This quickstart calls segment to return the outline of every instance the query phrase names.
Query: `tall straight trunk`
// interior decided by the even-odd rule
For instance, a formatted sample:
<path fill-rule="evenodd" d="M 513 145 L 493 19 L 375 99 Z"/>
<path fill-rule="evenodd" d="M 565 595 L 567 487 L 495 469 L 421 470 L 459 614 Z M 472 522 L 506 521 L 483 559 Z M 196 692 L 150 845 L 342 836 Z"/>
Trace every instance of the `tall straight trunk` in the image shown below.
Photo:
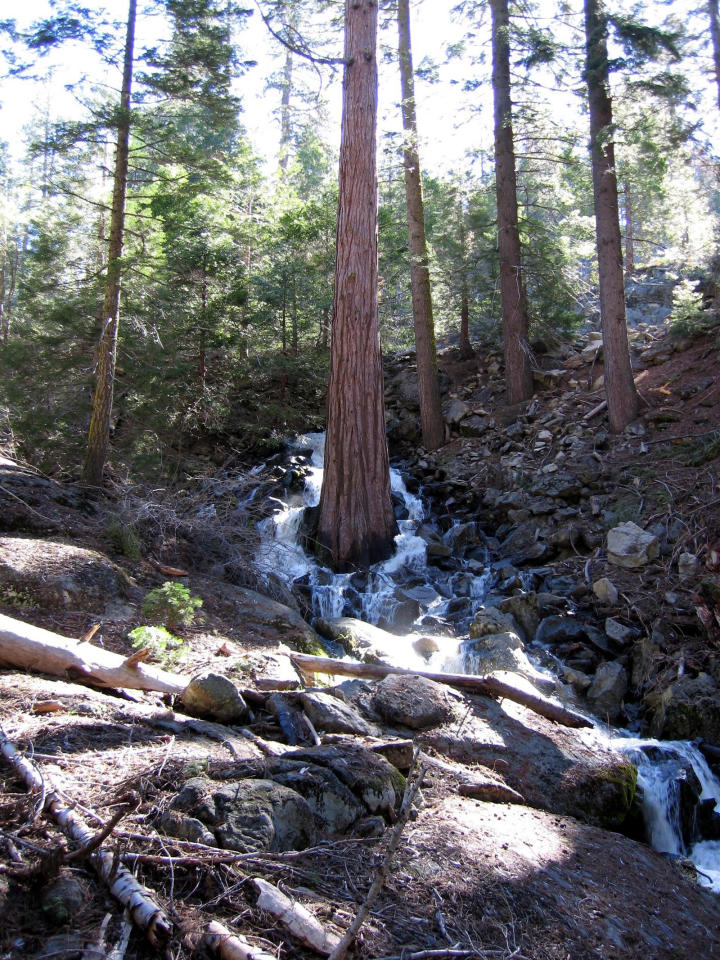
<path fill-rule="evenodd" d="M 346 0 L 342 128 L 341 133 L 336 265 L 324 475 L 319 510 L 317 537 L 319 548 L 327 553 L 336 570 L 367 566 L 390 555 L 397 527 L 392 508 L 383 398 L 383 375 L 377 307 L 377 192 L 376 167 L 377 75 L 376 44 L 378 8 L 376 0 Z"/>
<path fill-rule="evenodd" d="M 107 271 L 103 305 L 102 331 L 98 347 L 96 380 L 83 476 L 86 484 L 101 485 L 109 442 L 115 372 L 118 326 L 118 319 L 128 166 L 130 126 L 130 103 L 133 69 L 133 53 L 137 0 L 129 0 L 129 5 L 114 170 Z"/>
<path fill-rule="evenodd" d="M 461 252 L 460 297 L 460 331 L 459 346 L 460 358 L 464 360 L 473 358 L 474 354 L 469 335 L 469 292 L 467 238 L 465 203 L 461 199 L 458 205 L 458 216 Z"/>
<path fill-rule="evenodd" d="M 586 40 L 586 69 L 590 122 L 590 143 L 597 245 L 606 396 L 611 429 L 618 433 L 637 416 L 639 403 L 632 371 L 627 334 L 621 241 L 618 207 L 618 193 L 612 132 L 612 106 L 609 94 L 609 74 L 607 40 L 607 20 L 600 0 L 584 0 Z"/>
<path fill-rule="evenodd" d="M 718 105 L 720 108 L 720 17 L 718 0 L 708 0 L 708 9 L 710 21 L 710 27 L 712 47 L 714 70 L 718 92 Z"/>
<path fill-rule="evenodd" d="M 510 75 L 509 18 L 507 0 L 491 0 L 493 69 L 492 74 L 494 101 L 495 147 L 495 168 L 499 256 L 505 366 L 506 398 L 509 405 L 530 399 L 533 393 L 533 382 L 528 339 L 529 326 L 526 295 L 521 266 L 521 253 L 518 223 L 517 184 L 513 134 Z"/>
<path fill-rule="evenodd" d="M 279 149 L 279 166 L 283 173 L 287 172 L 289 162 L 291 134 L 290 109 L 290 103 L 292 83 L 293 63 L 293 52 L 287 47 L 283 72 L 281 106 L 281 131 Z"/>
<path fill-rule="evenodd" d="M 424 215 L 421 174 L 419 157 L 411 40 L 409 0 L 398 0 L 399 64 L 400 68 L 404 138 L 404 169 L 410 260 L 411 286 L 418 381 L 423 443 L 427 450 L 436 450 L 444 442 L 444 424 L 441 410 L 436 347 Z"/>
<path fill-rule="evenodd" d="M 625 215 L 625 278 L 626 282 L 631 279 L 635 272 L 634 223 L 634 213 L 630 183 L 626 178 L 624 185 Z"/>

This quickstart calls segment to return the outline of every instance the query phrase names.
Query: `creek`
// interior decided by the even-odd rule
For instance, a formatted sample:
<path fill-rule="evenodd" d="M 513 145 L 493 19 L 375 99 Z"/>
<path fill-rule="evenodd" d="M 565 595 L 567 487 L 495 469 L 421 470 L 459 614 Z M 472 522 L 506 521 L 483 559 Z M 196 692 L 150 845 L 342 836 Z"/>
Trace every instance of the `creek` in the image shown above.
<path fill-rule="evenodd" d="M 308 434 L 294 439 L 289 446 L 283 498 L 276 498 L 276 512 L 260 523 L 261 541 L 256 557 L 256 566 L 281 578 L 300 602 L 306 617 L 318 625 L 340 617 L 353 617 L 392 632 L 392 644 L 382 650 L 382 658 L 400 667 L 441 672 L 481 672 L 488 667 L 478 660 L 467 630 L 479 610 L 494 609 L 509 594 L 502 582 L 502 564 L 494 561 L 478 530 L 468 531 L 468 523 L 456 522 L 443 531 L 427 512 L 419 489 L 393 467 L 390 478 L 399 530 L 394 556 L 363 573 L 336 574 L 318 565 L 299 543 L 304 510 L 319 503 L 325 434 Z M 520 654 L 524 674 L 545 693 L 549 692 L 593 720 L 597 737 L 631 759 L 638 769 L 638 790 L 648 843 L 664 854 L 691 859 L 697 868 L 699 882 L 720 894 L 720 780 L 714 776 L 700 750 L 690 742 L 646 740 L 627 730 L 609 730 L 558 676 L 559 661 L 539 636 L 540 630 Z M 549 567 L 522 572 L 520 591 L 541 583 L 547 591 L 554 585 Z"/>

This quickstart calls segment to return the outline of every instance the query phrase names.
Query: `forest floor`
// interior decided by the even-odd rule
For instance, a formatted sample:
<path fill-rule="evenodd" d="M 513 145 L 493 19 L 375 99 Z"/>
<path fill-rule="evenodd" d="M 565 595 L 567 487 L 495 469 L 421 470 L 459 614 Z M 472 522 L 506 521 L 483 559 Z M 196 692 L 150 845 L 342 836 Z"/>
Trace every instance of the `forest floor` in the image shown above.
<path fill-rule="evenodd" d="M 720 957 L 720 901 L 689 880 L 681 868 L 632 839 L 546 811 L 459 796 L 452 771 L 427 774 L 420 807 L 405 829 L 389 878 L 349 956 L 434 958 L 470 956 L 490 960 L 601 960 Z M 308 850 L 234 859 L 158 838 L 151 824 L 181 773 L 229 761 L 228 745 L 190 732 L 168 732 L 133 710 L 164 707 L 159 696 L 133 694 L 127 699 L 28 673 L 0 671 L 0 722 L 10 738 L 37 762 L 97 829 L 130 796 L 128 811 L 107 841 L 117 857 L 129 855 L 140 878 L 157 894 L 175 927 L 168 953 L 179 960 L 199 953 L 199 933 L 208 919 L 220 919 L 278 958 L 315 955 L 287 937 L 278 923 L 255 907 L 250 877 L 264 876 L 298 899 L 335 933 L 347 926 L 382 857 L 385 838 L 352 837 L 325 840 Z M 102 620 L 96 639 L 109 649 L 129 656 L 128 629 L 140 622 L 136 599 L 168 579 L 167 565 L 186 568 L 192 592 L 203 596 L 204 606 L 195 624 L 184 631 L 183 674 L 234 658 L 244 687 L 254 687 L 288 638 L 282 624 L 238 617 L 238 605 L 215 573 L 231 565 L 237 582 L 255 585 L 245 560 L 254 538 L 252 527 L 234 531 L 231 503 L 251 487 L 251 476 L 229 482 L 227 470 L 211 470 L 195 487 L 167 496 L 142 494 L 117 486 L 108 498 L 89 500 L 80 489 L 26 472 L 29 481 L 17 485 L 17 471 L 10 458 L 0 475 L 4 528 L 9 536 L 26 538 L 30 561 L 42 563 L 43 543 L 65 542 L 110 553 L 133 581 L 128 613 L 105 619 L 83 608 L 25 605 L 23 596 L 3 593 L 0 613 L 79 639 Z M 661 610 L 677 624 L 675 648 L 665 652 L 674 670 L 679 657 L 704 670 L 720 627 L 710 599 L 698 592 L 702 576 L 715 573 L 720 540 L 720 346 L 717 328 L 684 344 L 637 374 L 644 432 L 606 438 L 600 455 L 616 482 L 619 508 L 643 523 L 681 521 L 683 532 L 671 554 L 663 558 L 665 582 L 617 573 L 617 585 L 629 611 L 649 621 Z M 120 935 L 121 913 L 84 861 L 67 860 L 67 844 L 14 773 L 0 768 L 0 959 L 105 957 Z M 588 427 L 587 452 L 593 453 L 604 415 L 587 418 L 603 395 L 591 386 L 602 371 L 597 365 L 571 368 L 552 387 L 538 392 L 538 420 L 547 411 Z M 452 387 L 503 418 L 501 387 L 488 352 L 461 363 L 450 349 L 441 360 Z M 473 438 L 453 438 L 439 455 L 449 475 L 478 482 Z M 66 896 L 64 916 L 43 896 L 59 876 L 76 882 L 76 899 Z M 702 568 L 695 581 L 679 585 L 676 572 L 679 551 L 696 555 Z M 124 951 L 129 960 L 157 955 L 137 932 Z M 132 560 L 121 553 L 129 517 L 138 536 L 140 555 Z M 232 751 L 248 758 L 258 757 L 253 741 L 237 739 Z M 281 736 L 270 718 L 254 732 L 273 742 Z M 581 579 L 586 557 L 569 563 Z M 499 475 L 498 463 L 486 462 L 486 477 Z M 700 624 L 698 609 L 709 615 L 709 631 Z M 101 937 L 103 953 L 88 950 Z M 586 378 L 588 389 L 570 387 Z M 200 513 L 212 501 L 214 514 Z"/>

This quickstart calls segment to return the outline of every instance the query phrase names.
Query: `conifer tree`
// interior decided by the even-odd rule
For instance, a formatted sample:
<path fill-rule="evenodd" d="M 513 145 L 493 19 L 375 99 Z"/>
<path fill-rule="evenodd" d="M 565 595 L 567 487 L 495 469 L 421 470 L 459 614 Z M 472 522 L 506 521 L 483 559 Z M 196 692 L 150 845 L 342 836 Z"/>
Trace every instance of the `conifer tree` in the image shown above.
<path fill-rule="evenodd" d="M 415 102 L 410 23 L 410 11 L 409 0 L 398 0 L 397 14 L 399 38 L 398 48 L 401 80 L 403 126 L 405 134 L 403 155 L 410 259 L 410 270 L 420 408 L 423 443 L 426 449 L 435 450 L 444 442 L 444 425 L 441 412 L 434 324 L 427 248 Z"/>
<path fill-rule="evenodd" d="M 335 289 L 324 471 L 316 539 L 337 570 L 365 567 L 391 555 L 396 524 L 392 508 L 384 411 L 383 378 L 377 311 L 377 197 L 376 164 L 377 76 L 376 42 L 378 9 L 376 0 L 346 0 L 342 131 L 341 135 Z"/>

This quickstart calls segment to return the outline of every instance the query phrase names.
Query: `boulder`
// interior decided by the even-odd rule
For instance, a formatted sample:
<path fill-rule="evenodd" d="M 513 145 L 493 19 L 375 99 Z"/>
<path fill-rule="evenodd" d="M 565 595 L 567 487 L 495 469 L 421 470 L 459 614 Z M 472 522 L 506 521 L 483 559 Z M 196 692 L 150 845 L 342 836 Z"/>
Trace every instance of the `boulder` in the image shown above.
<path fill-rule="evenodd" d="M 192 678 L 182 695 L 182 701 L 187 712 L 199 716 L 211 717 L 223 723 L 237 723 L 248 715 L 248 708 L 238 689 L 228 678 L 214 672 L 207 672 Z"/>
<path fill-rule="evenodd" d="M 594 582 L 592 586 L 593 592 L 598 599 L 602 602 L 613 606 L 618 603 L 619 593 L 612 581 L 607 578 L 603 577 Z"/>
<path fill-rule="evenodd" d="M 444 416 L 447 423 L 451 425 L 455 425 L 472 413 L 471 409 L 467 403 L 455 397 L 450 403 L 445 411 Z"/>
<path fill-rule="evenodd" d="M 0 537 L 0 594 L 6 603 L 15 606 L 35 606 L 47 609 L 65 608 L 101 614 L 112 612 L 123 601 L 140 599 L 140 592 L 124 570 L 100 552 L 45 540 L 36 540 L 18 537 Z M 128 616 L 133 612 L 123 604 Z"/>
<path fill-rule="evenodd" d="M 390 724 L 401 724 L 412 729 L 424 729 L 444 723 L 453 715 L 452 694 L 449 688 L 426 678 L 414 676 L 391 675 L 380 681 L 375 687 L 372 700 L 375 710 Z"/>
<path fill-rule="evenodd" d="M 355 707 L 327 693 L 316 691 L 305 691 L 300 696 L 302 705 L 309 719 L 317 730 L 328 733 L 347 733 L 362 736 L 377 734 L 378 730 L 366 721 Z"/>
<path fill-rule="evenodd" d="M 622 714 L 623 699 L 627 691 L 628 683 L 627 672 L 620 663 L 614 661 L 602 664 L 597 670 L 592 683 L 587 691 L 586 696 L 592 710 L 599 718 L 604 719 L 616 720 Z"/>
<path fill-rule="evenodd" d="M 689 740 L 701 738 L 713 746 L 720 747 L 720 693 L 716 681 L 706 673 L 700 673 L 695 677 L 683 676 L 663 690 L 651 692 L 644 700 L 651 712 L 650 732 L 653 736 L 666 739 Z"/>
<path fill-rule="evenodd" d="M 267 779 L 244 779 L 233 781 L 217 782 L 204 777 L 189 779 L 170 805 L 172 809 L 189 814 L 207 826 L 215 838 L 218 846 L 246 853 L 262 850 L 276 851 L 299 850 L 314 844 L 316 837 L 315 819 L 307 801 L 294 790 Z"/>
<path fill-rule="evenodd" d="M 498 606 L 502 613 L 510 614 L 523 633 L 526 642 L 531 641 L 534 637 L 541 618 L 540 603 L 537 593 L 531 591 L 513 595 L 502 600 Z"/>
<path fill-rule="evenodd" d="M 659 552 L 659 542 L 657 536 L 645 531 L 631 520 L 615 527 L 608 532 L 607 539 L 607 558 L 609 563 L 625 568 L 632 569 L 641 567 L 657 557 Z"/>

